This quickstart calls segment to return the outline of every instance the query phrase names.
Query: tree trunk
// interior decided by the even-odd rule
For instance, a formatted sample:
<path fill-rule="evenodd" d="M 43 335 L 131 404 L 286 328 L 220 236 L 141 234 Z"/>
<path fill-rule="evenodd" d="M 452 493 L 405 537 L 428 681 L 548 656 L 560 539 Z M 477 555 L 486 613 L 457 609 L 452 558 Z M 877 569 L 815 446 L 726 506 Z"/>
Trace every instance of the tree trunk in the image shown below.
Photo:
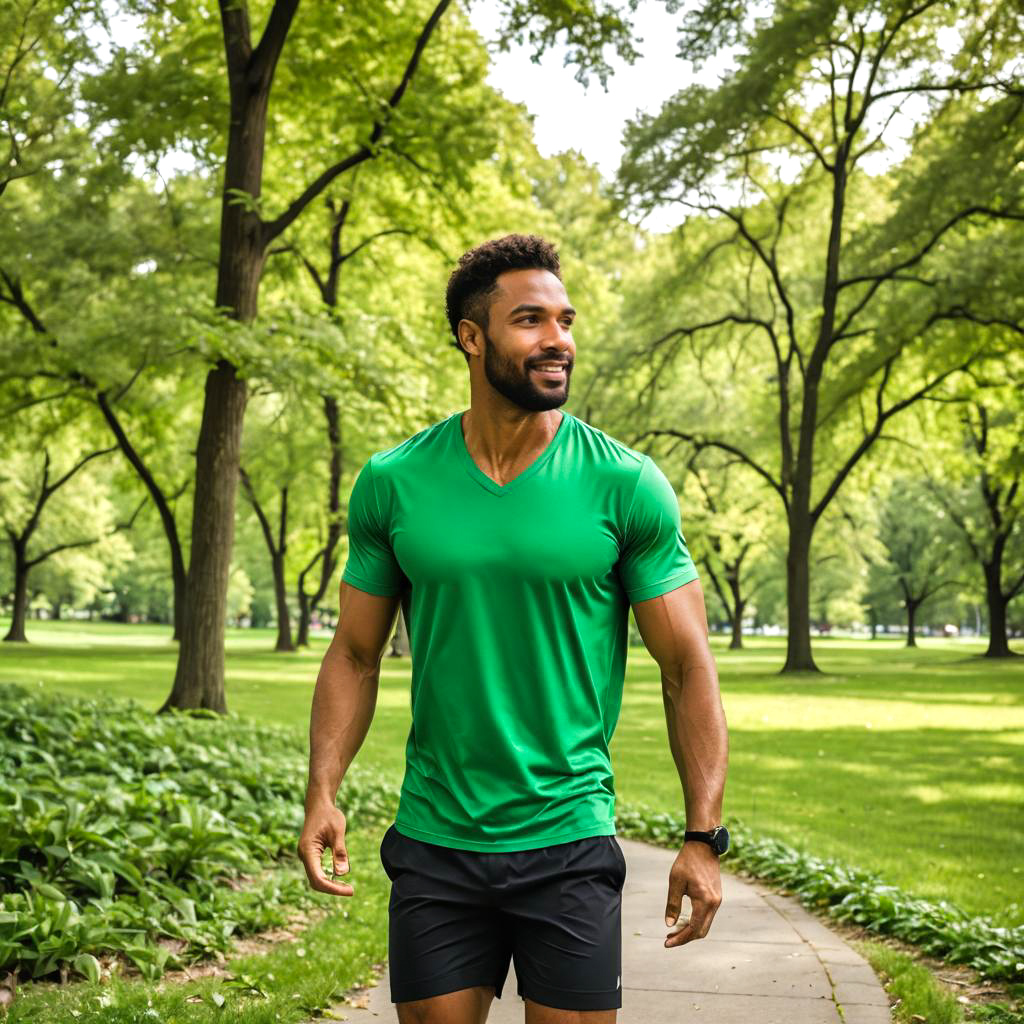
<path fill-rule="evenodd" d="M 731 650 L 739 650 L 743 649 L 742 631 L 742 622 L 745 602 L 740 599 L 737 590 L 734 589 L 735 600 L 734 604 L 735 612 L 732 618 L 732 636 L 729 648 Z"/>
<path fill-rule="evenodd" d="M 321 575 L 316 591 L 308 597 L 304 589 L 304 572 L 299 581 L 299 595 L 300 617 L 296 646 L 308 646 L 311 613 L 324 598 L 337 565 L 335 554 L 342 532 L 340 508 L 340 488 L 343 456 L 341 438 L 339 405 L 335 397 L 324 394 L 323 401 L 330 455 L 328 490 L 328 519 L 327 536 L 321 557 Z"/>
<path fill-rule="evenodd" d="M 731 635 L 730 650 L 739 650 L 743 648 L 742 637 L 742 627 L 744 611 L 747 602 L 742 598 L 741 587 L 741 579 L 742 565 L 747 549 L 743 548 L 739 556 L 730 564 L 726 564 L 726 580 L 732 596 L 732 611 L 730 615 Z"/>
<path fill-rule="evenodd" d="M 916 614 L 920 601 L 909 598 L 905 601 L 907 613 L 907 640 L 906 645 L 908 648 L 917 647 L 916 636 Z"/>
<path fill-rule="evenodd" d="M 782 672 L 805 671 L 819 672 L 812 655 L 810 632 L 810 588 L 809 561 L 812 536 L 821 507 L 812 515 L 811 498 L 814 473 L 814 450 L 818 421 L 819 392 L 828 355 L 834 341 L 833 334 L 839 294 L 839 269 L 847 176 L 847 161 L 850 155 L 851 135 L 847 136 L 836 150 L 833 168 L 832 210 L 818 336 L 805 367 L 797 454 L 791 477 L 792 485 L 788 516 L 789 538 L 787 557 L 787 596 L 788 618 L 787 655 Z M 789 474 L 784 466 L 784 477 Z M 784 425 L 788 431 L 788 418 Z"/>
<path fill-rule="evenodd" d="M 27 587 L 29 572 L 25 549 L 25 544 L 16 540 L 11 540 L 14 557 L 14 599 L 12 608 L 10 628 L 4 638 L 4 642 L 16 642 L 27 643 L 26 628 L 26 622 L 28 602 L 28 591 Z"/>
<path fill-rule="evenodd" d="M 207 376 L 202 420 L 196 454 L 196 481 L 191 532 L 192 544 L 186 583 L 178 663 L 172 691 L 159 711 L 176 708 L 206 708 L 222 712 L 227 710 L 224 689 L 224 631 L 243 425 L 248 390 L 233 364 L 222 357 Z M 247 55 L 239 60 L 239 38 L 227 35 L 230 94 L 230 121 L 223 183 L 216 306 L 244 324 L 257 318 L 259 285 L 265 257 L 261 220 L 254 207 L 260 199 L 267 115 L 272 72 L 253 82 Z M 243 193 L 251 202 L 241 201 Z"/>
<path fill-rule="evenodd" d="M 290 623 L 290 612 L 288 606 L 285 582 L 284 550 L 278 550 L 272 554 L 272 561 L 277 619 L 278 626 L 275 650 L 279 652 L 290 652 L 296 650 L 292 642 Z"/>
<path fill-rule="evenodd" d="M 809 564 L 811 537 L 812 536 L 810 518 L 806 513 L 802 516 L 791 513 L 789 527 L 789 543 L 787 557 L 787 605 L 788 615 L 787 656 L 782 672 L 803 671 L 819 671 L 813 659 L 810 634 L 810 587 Z"/>
<path fill-rule="evenodd" d="M 207 376 L 204 407 L 196 456 L 196 484 L 193 510 L 191 558 L 186 583 L 179 654 L 172 691 L 159 712 L 172 708 L 201 708 L 227 712 L 224 688 L 224 642 L 228 583 L 234 535 L 235 501 L 239 469 L 242 428 L 248 389 L 231 364 L 222 360 Z"/>
<path fill-rule="evenodd" d="M 297 595 L 299 607 L 299 615 L 296 633 L 296 648 L 309 646 L 309 634 L 312 610 L 310 600 L 305 590 L 305 571 L 299 575 L 297 590 Z"/>
<path fill-rule="evenodd" d="M 997 542 L 994 546 L 992 560 L 983 563 L 986 585 L 986 594 L 989 623 L 989 645 L 984 657 L 997 658 L 1012 657 L 1016 654 L 1009 649 L 1007 630 L 1007 610 L 1008 602 L 1003 594 L 1002 583 L 1002 563 L 1003 545 Z"/>

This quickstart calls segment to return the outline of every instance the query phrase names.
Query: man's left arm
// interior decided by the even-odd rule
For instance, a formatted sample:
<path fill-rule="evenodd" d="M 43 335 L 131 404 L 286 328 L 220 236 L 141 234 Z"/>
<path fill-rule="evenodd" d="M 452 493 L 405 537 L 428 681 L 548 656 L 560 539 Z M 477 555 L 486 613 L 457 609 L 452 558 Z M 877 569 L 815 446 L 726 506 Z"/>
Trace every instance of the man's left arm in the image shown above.
<path fill-rule="evenodd" d="M 700 582 L 695 579 L 667 593 L 632 605 L 638 629 L 647 648 L 659 666 L 670 747 L 683 787 L 687 830 L 707 831 L 720 824 L 728 757 L 728 735 L 715 664 L 709 645 L 706 609 Z M 722 897 L 718 857 L 706 842 L 685 841 L 670 872 L 665 924 L 671 928 L 679 918 L 683 894 L 691 899 L 692 913 L 689 922 L 667 936 L 665 947 L 678 946 L 707 934 Z"/>

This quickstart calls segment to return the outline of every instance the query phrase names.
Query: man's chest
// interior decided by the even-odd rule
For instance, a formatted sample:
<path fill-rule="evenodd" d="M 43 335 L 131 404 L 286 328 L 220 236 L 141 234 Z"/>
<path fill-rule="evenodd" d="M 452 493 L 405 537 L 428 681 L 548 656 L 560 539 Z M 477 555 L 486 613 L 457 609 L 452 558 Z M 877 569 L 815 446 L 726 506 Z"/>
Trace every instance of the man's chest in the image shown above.
<path fill-rule="evenodd" d="M 398 562 L 413 586 L 478 581 L 496 577 L 505 584 L 516 579 L 538 583 L 606 581 L 620 556 L 621 532 L 614 496 L 598 486 L 552 486 L 541 482 L 504 495 L 494 495 L 472 484 L 468 487 L 451 488 L 409 487 L 391 509 L 391 543 Z"/>

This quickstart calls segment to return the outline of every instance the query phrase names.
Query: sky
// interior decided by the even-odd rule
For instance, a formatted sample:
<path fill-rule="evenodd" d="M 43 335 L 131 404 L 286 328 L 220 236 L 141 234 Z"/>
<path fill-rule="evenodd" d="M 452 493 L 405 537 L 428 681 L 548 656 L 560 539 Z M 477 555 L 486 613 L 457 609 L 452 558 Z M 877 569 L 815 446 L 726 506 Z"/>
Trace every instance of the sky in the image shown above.
<path fill-rule="evenodd" d="M 534 117 L 535 139 L 544 156 L 571 148 L 579 150 L 610 179 L 620 163 L 622 129 L 638 110 L 656 112 L 664 100 L 694 78 L 686 73 L 689 66 L 675 57 L 677 15 L 668 15 L 662 2 L 643 0 L 634 17 L 637 48 L 643 55 L 631 66 L 616 56 L 609 60 L 616 72 L 608 80 L 606 92 L 594 75 L 586 89 L 574 79 L 575 67 L 564 67 L 565 47 L 559 46 L 545 53 L 538 66 L 530 62 L 530 47 L 517 47 L 505 53 L 493 51 L 489 82 L 511 100 L 523 103 Z M 472 23 L 485 39 L 493 40 L 500 22 L 498 5 L 478 1 L 470 9 Z"/>
<path fill-rule="evenodd" d="M 522 103 L 534 117 L 534 134 L 539 151 L 546 156 L 569 149 L 577 149 L 611 181 L 621 161 L 623 128 L 638 111 L 656 113 L 667 98 L 694 81 L 716 84 L 727 58 L 706 64 L 697 75 L 689 64 L 676 56 L 678 22 L 681 14 L 667 14 L 663 0 L 642 0 L 632 18 L 640 57 L 631 65 L 614 55 L 609 61 L 614 70 L 605 90 L 594 75 L 586 89 L 574 79 L 575 67 L 564 67 L 565 47 L 558 46 L 544 54 L 539 65 L 531 63 L 529 47 L 516 47 L 507 52 L 493 52 L 489 83 L 514 102 Z M 481 0 L 470 6 L 470 20 L 484 39 L 493 40 L 501 19 L 498 5 Z M 644 223 L 650 230 L 663 230 L 683 220 L 684 210 L 662 209 L 651 214 Z"/>

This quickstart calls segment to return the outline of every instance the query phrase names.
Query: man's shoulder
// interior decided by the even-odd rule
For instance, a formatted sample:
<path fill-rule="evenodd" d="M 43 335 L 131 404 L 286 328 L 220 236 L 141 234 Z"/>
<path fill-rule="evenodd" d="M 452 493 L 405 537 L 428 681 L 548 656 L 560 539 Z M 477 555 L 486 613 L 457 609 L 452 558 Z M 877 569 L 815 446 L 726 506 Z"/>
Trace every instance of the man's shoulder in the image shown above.
<path fill-rule="evenodd" d="M 443 436 L 444 429 L 448 426 L 452 417 L 457 414 L 453 414 L 430 425 L 391 447 L 377 452 L 370 456 L 375 477 L 395 470 L 408 463 L 428 460 L 435 454 L 437 446 Z"/>
<path fill-rule="evenodd" d="M 647 456 L 633 448 L 621 440 L 593 425 L 579 418 L 574 416 L 578 429 L 579 445 L 596 467 L 608 471 L 611 475 L 624 478 L 635 482 Z"/>

